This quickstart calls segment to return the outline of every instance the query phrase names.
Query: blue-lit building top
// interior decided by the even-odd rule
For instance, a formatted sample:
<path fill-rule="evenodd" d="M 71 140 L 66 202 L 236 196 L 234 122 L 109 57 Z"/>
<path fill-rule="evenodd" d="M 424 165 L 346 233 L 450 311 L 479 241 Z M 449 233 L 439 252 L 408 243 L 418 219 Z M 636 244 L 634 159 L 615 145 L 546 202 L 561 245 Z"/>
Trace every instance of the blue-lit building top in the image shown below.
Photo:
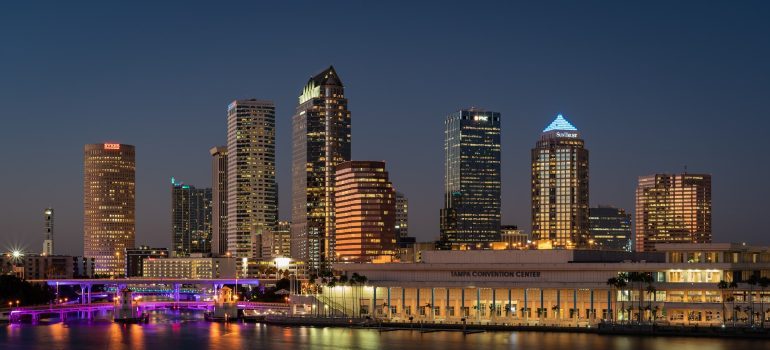
<path fill-rule="evenodd" d="M 441 244 L 445 249 L 455 245 L 465 245 L 470 248 L 485 247 L 490 243 L 500 241 L 500 221 L 501 189 L 500 164 L 501 160 L 500 127 L 500 113 L 472 108 L 451 113 L 445 120 L 445 182 L 444 207 L 441 211 Z"/>

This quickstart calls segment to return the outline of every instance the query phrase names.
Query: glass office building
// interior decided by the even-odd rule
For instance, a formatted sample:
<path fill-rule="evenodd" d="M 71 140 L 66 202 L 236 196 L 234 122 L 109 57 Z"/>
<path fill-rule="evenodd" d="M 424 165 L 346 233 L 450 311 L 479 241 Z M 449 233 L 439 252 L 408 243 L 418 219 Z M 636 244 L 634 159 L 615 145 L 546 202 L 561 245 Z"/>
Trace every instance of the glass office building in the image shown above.
<path fill-rule="evenodd" d="M 468 248 L 481 248 L 488 247 L 490 243 L 500 241 L 500 207 L 501 203 L 500 156 L 500 113 L 472 108 L 458 111 L 447 116 L 445 123 L 445 144 L 444 206 L 440 214 L 440 227 L 441 231 L 440 246 L 444 249 L 451 249 L 460 246 Z"/>
<path fill-rule="evenodd" d="M 332 66 L 310 78 L 304 87 L 299 98 L 299 104 L 293 117 L 292 211 L 291 227 L 292 241 L 292 257 L 307 262 L 309 269 L 319 269 L 328 260 L 334 258 L 334 243 L 332 233 L 334 226 L 334 172 L 337 164 L 351 160 L 351 114 L 347 107 L 348 102 L 344 94 L 344 85 Z"/>
<path fill-rule="evenodd" d="M 637 251 L 650 251 L 655 250 L 655 245 L 661 243 L 710 243 L 712 239 L 711 214 L 711 174 L 685 174 L 657 174 L 640 177 L 636 191 L 636 218 L 635 227 Z"/>
<path fill-rule="evenodd" d="M 178 182 L 173 177 L 171 181 L 172 189 L 172 252 L 175 257 L 187 257 L 193 254 L 210 254 L 211 248 L 212 226 L 212 188 L 206 188 L 200 189 Z"/>
<path fill-rule="evenodd" d="M 626 213 L 625 209 L 599 205 L 601 206 L 589 208 L 589 220 L 590 234 L 589 245 L 592 249 L 632 251 L 633 247 L 632 241 L 631 220 L 631 215 Z"/>

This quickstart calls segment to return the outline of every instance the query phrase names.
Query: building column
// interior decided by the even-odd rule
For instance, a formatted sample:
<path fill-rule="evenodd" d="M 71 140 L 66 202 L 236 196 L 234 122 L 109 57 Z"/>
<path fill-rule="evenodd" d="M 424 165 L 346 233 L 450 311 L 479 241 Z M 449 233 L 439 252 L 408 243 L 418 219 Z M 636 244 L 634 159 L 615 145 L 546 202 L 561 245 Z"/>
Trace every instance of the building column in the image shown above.
<path fill-rule="evenodd" d="M 449 321 L 448 320 L 450 316 L 449 314 L 450 298 L 450 289 L 448 286 L 446 289 L 445 309 L 445 320 Z"/>
<path fill-rule="evenodd" d="M 435 311 L 434 313 L 435 307 L 435 288 L 431 288 L 431 306 L 429 311 L 430 311 L 431 318 L 434 322 L 435 320 Z"/>
<path fill-rule="evenodd" d="M 92 286 L 93 285 L 89 284 L 86 286 L 87 292 L 87 304 L 91 304 L 92 302 Z"/>
<path fill-rule="evenodd" d="M 588 316 L 589 322 L 593 322 L 595 320 L 594 301 L 594 290 L 592 289 L 590 289 L 590 297 L 589 314 Z"/>
<path fill-rule="evenodd" d="M 461 289 L 461 300 L 460 309 L 461 317 L 464 318 L 467 316 L 464 314 L 465 302 L 465 289 L 463 286 Z"/>
<path fill-rule="evenodd" d="M 480 323 L 481 317 L 481 313 L 480 296 L 480 292 L 481 288 L 477 287 L 476 286 L 477 296 L 476 306 L 477 312 L 477 321 L 479 321 Z"/>
<path fill-rule="evenodd" d="M 371 309 L 371 314 L 374 318 L 375 317 L 377 316 L 376 303 L 377 291 L 377 287 L 375 286 L 373 286 L 372 302 Z M 358 301 L 359 304 L 358 307 L 360 311 L 360 301 Z M 357 305 L 354 305 L 354 309 L 356 306 Z"/>
<path fill-rule="evenodd" d="M 387 315 L 389 319 L 392 318 L 392 314 L 391 295 L 391 287 L 387 287 L 387 305 L 388 309 L 387 311 Z"/>
<path fill-rule="evenodd" d="M 579 319 L 579 310 L 577 306 L 577 297 L 578 291 L 579 290 L 575 289 L 573 291 L 573 309 L 574 316 L 576 323 Z"/>
<path fill-rule="evenodd" d="M 175 283 L 174 285 L 173 283 L 174 295 L 174 300 L 175 302 L 179 302 L 180 300 L 180 289 L 181 285 L 179 283 Z"/>
<path fill-rule="evenodd" d="M 405 292 L 405 287 L 401 287 L 402 294 L 401 313 L 402 317 L 406 318 L 404 317 L 408 316 L 406 315 Z"/>
<path fill-rule="evenodd" d="M 616 312 L 613 308 L 612 300 L 611 298 L 612 294 L 612 290 L 610 287 L 607 292 L 607 304 L 608 316 L 607 314 L 608 319 L 615 321 L 614 313 Z"/>
<path fill-rule="evenodd" d="M 415 306 L 414 312 L 415 312 L 417 317 L 421 316 L 420 315 L 419 312 L 421 307 L 420 304 L 420 287 L 416 288 L 416 297 L 415 302 L 416 308 Z"/>
<path fill-rule="evenodd" d="M 508 290 L 508 314 L 507 312 L 508 317 L 511 317 L 513 315 L 512 300 L 512 292 L 510 288 Z"/>
<path fill-rule="evenodd" d="M 523 290 L 524 296 L 523 294 L 524 300 L 524 312 L 523 316 L 526 322 L 528 320 L 530 309 L 528 303 L 528 298 L 527 289 L 526 286 Z"/>
<path fill-rule="evenodd" d="M 547 310 L 544 310 L 544 290 L 541 288 L 539 289 L 540 293 L 540 310 L 546 311 L 544 312 L 541 311 L 540 316 L 539 318 L 542 319 L 544 314 L 546 314 L 547 317 Z"/>
<path fill-rule="evenodd" d="M 560 294 L 560 289 L 557 288 L 556 290 L 556 294 L 557 302 L 556 300 L 557 311 L 556 309 L 557 320 L 561 320 L 562 318 L 561 310 L 562 308 Z"/>
<path fill-rule="evenodd" d="M 490 320 L 494 319 L 495 316 L 496 318 L 496 289 L 494 288 L 492 288 L 492 304 L 491 302 L 492 307 L 490 309 Z"/>

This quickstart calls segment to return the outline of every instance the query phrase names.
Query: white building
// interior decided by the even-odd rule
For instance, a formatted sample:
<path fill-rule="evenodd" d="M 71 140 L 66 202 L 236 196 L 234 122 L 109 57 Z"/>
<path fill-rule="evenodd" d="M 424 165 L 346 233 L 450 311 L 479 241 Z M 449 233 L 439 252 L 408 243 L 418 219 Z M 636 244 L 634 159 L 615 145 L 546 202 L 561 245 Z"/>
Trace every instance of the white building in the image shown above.
<path fill-rule="evenodd" d="M 150 278 L 169 278 L 192 279 L 203 279 L 236 278 L 236 262 L 235 258 L 202 258 L 170 258 L 160 259 L 150 258 L 144 259 L 143 268 L 143 277 Z"/>

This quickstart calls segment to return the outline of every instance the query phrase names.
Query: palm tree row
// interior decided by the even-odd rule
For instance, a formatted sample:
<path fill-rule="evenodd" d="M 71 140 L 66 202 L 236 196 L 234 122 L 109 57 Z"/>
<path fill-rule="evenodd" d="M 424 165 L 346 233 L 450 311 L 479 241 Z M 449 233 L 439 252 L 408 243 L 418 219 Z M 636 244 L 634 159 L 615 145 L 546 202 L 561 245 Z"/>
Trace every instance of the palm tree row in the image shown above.
<path fill-rule="evenodd" d="M 616 292 L 619 290 L 621 297 L 615 297 L 615 310 L 618 310 L 617 305 L 619 299 L 621 299 L 621 307 L 620 309 L 623 320 L 629 320 L 632 314 L 632 310 L 637 309 L 637 322 L 641 323 L 643 314 L 645 310 L 650 311 L 648 321 L 654 321 L 657 311 L 657 307 L 653 308 L 653 303 L 657 290 L 653 284 L 654 280 L 651 273 L 645 272 L 635 272 L 627 273 L 619 273 L 617 277 L 608 278 L 607 284 L 613 288 Z M 626 288 L 630 285 L 638 291 L 638 305 L 634 308 L 634 301 L 631 297 L 630 289 Z M 644 295 L 646 292 L 649 296 L 648 301 L 648 305 L 644 307 Z M 616 322 L 616 312 L 610 311 L 612 321 Z M 624 305 L 627 297 L 631 303 L 628 309 Z M 628 311 L 628 318 L 624 315 Z"/>

